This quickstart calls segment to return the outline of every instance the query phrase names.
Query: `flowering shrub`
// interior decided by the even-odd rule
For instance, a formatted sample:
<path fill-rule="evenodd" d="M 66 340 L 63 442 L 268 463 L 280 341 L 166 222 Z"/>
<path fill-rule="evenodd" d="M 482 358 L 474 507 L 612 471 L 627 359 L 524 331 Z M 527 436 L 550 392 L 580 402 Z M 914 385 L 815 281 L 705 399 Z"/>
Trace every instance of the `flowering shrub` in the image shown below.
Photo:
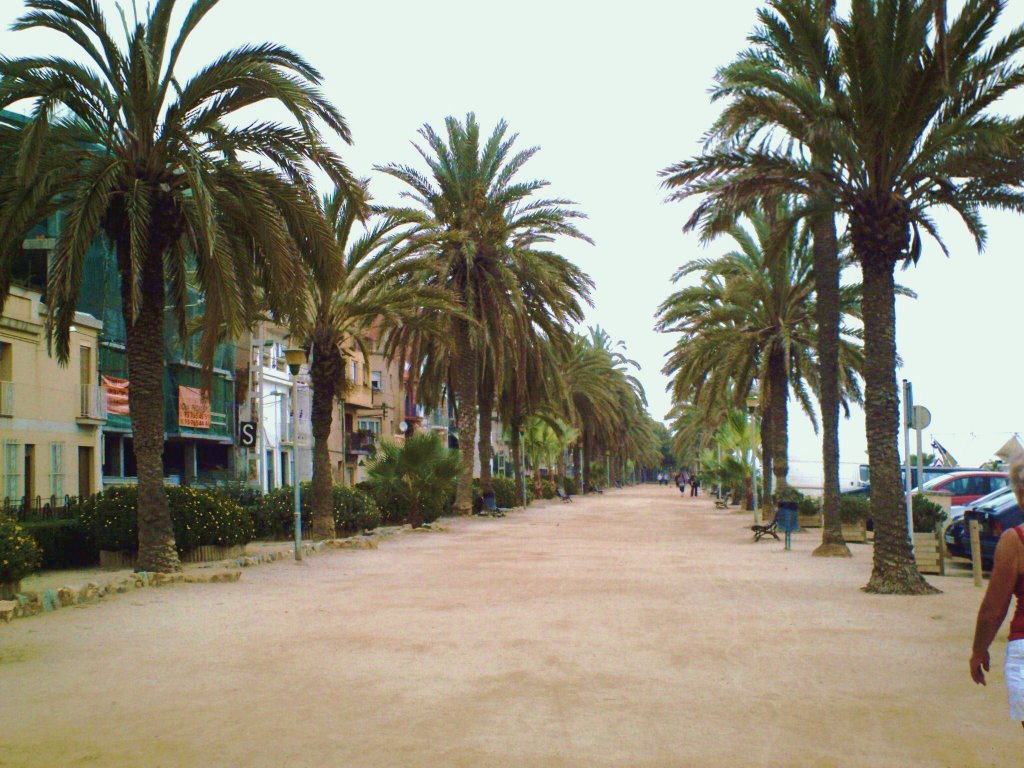
<path fill-rule="evenodd" d="M 252 518 L 243 508 L 225 495 L 215 491 L 194 488 L 168 487 L 166 490 L 176 545 L 179 552 L 206 545 L 232 546 L 250 541 L 254 535 Z M 118 487 L 109 490 L 84 503 L 79 512 L 82 523 L 91 533 L 100 549 L 115 551 L 137 551 L 137 507 L 138 493 L 136 487 Z"/>
<path fill-rule="evenodd" d="M 381 513 L 374 500 L 365 492 L 357 488 L 338 486 L 334 486 L 332 495 L 334 518 L 337 532 L 340 536 L 344 532 L 357 532 L 378 527 L 381 521 Z"/>
<path fill-rule="evenodd" d="M 38 569 L 41 558 L 40 550 L 35 542 L 12 517 L 0 515 L 0 582 L 11 583 L 20 581 L 24 577 Z"/>

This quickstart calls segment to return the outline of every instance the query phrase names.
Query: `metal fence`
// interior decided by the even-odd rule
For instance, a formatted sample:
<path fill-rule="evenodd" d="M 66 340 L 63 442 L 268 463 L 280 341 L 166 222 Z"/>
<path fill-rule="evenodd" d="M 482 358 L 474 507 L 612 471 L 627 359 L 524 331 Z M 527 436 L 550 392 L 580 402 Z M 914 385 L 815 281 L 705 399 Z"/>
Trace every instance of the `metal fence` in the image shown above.
<path fill-rule="evenodd" d="M 18 522 L 28 522 L 48 520 L 60 520 L 75 519 L 77 515 L 77 509 L 84 500 L 91 497 L 84 497 L 66 495 L 62 497 L 53 496 L 47 497 L 36 496 L 15 498 L 5 497 L 0 508 L 3 514 L 14 517 Z"/>

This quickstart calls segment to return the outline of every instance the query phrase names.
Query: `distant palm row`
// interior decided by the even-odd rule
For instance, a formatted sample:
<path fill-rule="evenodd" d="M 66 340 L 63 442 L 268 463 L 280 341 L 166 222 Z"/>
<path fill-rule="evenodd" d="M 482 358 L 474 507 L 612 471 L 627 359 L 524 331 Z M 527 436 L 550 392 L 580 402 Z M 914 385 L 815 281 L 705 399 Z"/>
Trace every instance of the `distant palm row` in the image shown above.
<path fill-rule="evenodd" d="M 607 468 L 622 474 L 629 462 L 659 463 L 655 428 L 628 362 L 599 330 L 586 337 L 573 332 L 593 289 L 589 276 L 550 248 L 563 237 L 589 240 L 575 225 L 584 216 L 571 201 L 540 196 L 548 182 L 520 180 L 518 174 L 537 148 L 518 150 L 503 121 L 485 139 L 473 115 L 447 119 L 443 133 L 424 125 L 419 150 L 426 170 L 391 164 L 375 169 L 404 183 L 408 207 L 375 207 L 366 182 L 356 179 L 329 141 L 352 141 L 346 121 L 321 90 L 321 75 L 297 53 L 272 43 L 231 50 L 183 82 L 174 73 L 185 41 L 219 0 L 193 0 L 175 38 L 170 33 L 175 0 L 157 0 L 123 40 L 115 39 L 95 0 L 26 0 L 26 11 L 13 29 L 45 28 L 71 38 L 82 58 L 0 58 L 0 109 L 27 102 L 33 110 L 25 125 L 0 129 L 0 298 L 7 295 L 11 276 L 5 266 L 35 223 L 60 210 L 64 218 L 47 281 L 48 320 L 58 356 L 66 361 L 86 250 L 98 236 L 106 236 L 116 252 L 127 338 L 131 412 L 139 482 L 139 568 L 155 571 L 179 569 L 163 486 L 163 330 L 166 307 L 185 338 L 188 295 L 197 290 L 204 298 L 199 356 L 209 367 L 215 346 L 267 317 L 290 327 L 311 355 L 314 441 L 313 535 L 333 536 L 327 444 L 335 399 L 346 391 L 344 347 L 367 351 L 372 337 L 401 363 L 420 402 L 434 406 L 446 390 L 455 401 L 462 466 L 454 510 L 470 512 L 478 419 L 482 491 L 489 492 L 491 414 L 498 411 L 518 453 L 520 429 L 540 419 L 561 435 L 575 426 L 576 464 L 589 484 L 589 466 L 600 454 Z M 265 101 L 284 107 L 292 122 L 244 121 L 235 113 Z M 312 169 L 325 173 L 335 189 L 323 198 L 314 187 Z"/>
<path fill-rule="evenodd" d="M 945 0 L 852 0 L 848 15 L 839 15 L 834 0 L 769 0 L 746 50 L 717 73 L 712 97 L 725 108 L 707 135 L 703 153 L 661 171 L 672 200 L 699 199 L 687 226 L 707 240 L 728 232 L 740 245 L 737 254 L 685 266 L 678 276 L 700 275 L 700 285 L 681 289 L 660 307 L 660 329 L 682 333 L 666 369 L 673 377 L 681 448 L 696 448 L 747 397 L 753 378 L 761 380 L 766 464 L 774 462 L 777 491 L 785 488 L 786 399 L 790 388 L 809 410 L 808 387 L 818 394 L 823 436 L 825 530 L 821 555 L 846 553 L 838 518 L 838 418 L 841 399 L 859 399 L 855 370 L 863 375 L 875 540 L 873 570 L 867 591 L 920 594 L 933 590 L 918 574 L 910 549 L 898 461 L 899 403 L 896 374 L 894 267 L 919 261 L 923 235 L 930 235 L 945 250 L 933 211 L 944 208 L 957 214 L 982 248 L 986 234 L 981 214 L 985 207 L 1024 212 L 1024 120 L 1000 101 L 1024 83 L 1024 26 L 991 40 L 1007 3 L 1001 0 L 966 0 L 958 16 L 949 20 Z M 859 287 L 841 287 L 840 274 L 846 263 L 844 240 L 862 276 Z M 858 346 L 859 325 L 847 327 L 847 319 L 862 323 L 863 350 Z M 736 222 L 745 217 L 755 229 L 753 237 Z"/>

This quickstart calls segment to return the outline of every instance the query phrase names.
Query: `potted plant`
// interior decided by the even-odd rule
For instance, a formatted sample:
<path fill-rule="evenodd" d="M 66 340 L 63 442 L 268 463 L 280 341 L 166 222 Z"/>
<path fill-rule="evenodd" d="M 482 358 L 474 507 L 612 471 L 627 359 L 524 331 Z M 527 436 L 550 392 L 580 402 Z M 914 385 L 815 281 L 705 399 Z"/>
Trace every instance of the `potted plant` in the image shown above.
<path fill-rule="evenodd" d="M 867 531 L 866 522 L 870 512 L 870 501 L 867 496 L 850 494 L 843 494 L 840 498 L 840 518 L 842 535 L 846 542 L 861 543 L 867 543 Z"/>
<path fill-rule="evenodd" d="M 21 579 L 37 570 L 41 561 L 41 553 L 35 541 L 12 517 L 0 514 L 0 599 L 9 599 L 19 592 Z"/>
<path fill-rule="evenodd" d="M 921 494 L 915 494 L 912 499 L 913 533 L 913 550 L 919 573 L 943 574 L 944 570 L 943 552 L 940 537 L 943 523 L 947 518 L 947 513 L 941 505 Z"/>

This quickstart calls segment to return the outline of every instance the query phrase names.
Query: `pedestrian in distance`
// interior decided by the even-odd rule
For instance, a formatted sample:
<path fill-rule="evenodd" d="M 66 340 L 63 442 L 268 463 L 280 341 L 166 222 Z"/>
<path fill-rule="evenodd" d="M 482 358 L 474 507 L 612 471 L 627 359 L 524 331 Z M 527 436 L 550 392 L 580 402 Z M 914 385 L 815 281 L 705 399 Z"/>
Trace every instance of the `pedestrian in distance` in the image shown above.
<path fill-rule="evenodd" d="M 696 475 L 691 478 L 690 485 L 691 490 L 690 497 L 698 497 L 699 479 Z"/>
<path fill-rule="evenodd" d="M 996 547 L 989 583 L 978 614 L 970 664 L 970 674 L 976 684 L 986 685 L 985 673 L 990 667 L 989 648 L 1005 618 L 1013 595 L 1017 598 L 1015 611 L 1011 620 L 1004 667 L 1009 706 L 1010 718 L 1020 721 L 1024 727 L 1024 526 L 1016 526 L 1003 532 Z M 1019 504 L 1024 507 L 1024 456 L 1018 456 L 1012 463 L 1009 473 L 1010 482 Z"/>

